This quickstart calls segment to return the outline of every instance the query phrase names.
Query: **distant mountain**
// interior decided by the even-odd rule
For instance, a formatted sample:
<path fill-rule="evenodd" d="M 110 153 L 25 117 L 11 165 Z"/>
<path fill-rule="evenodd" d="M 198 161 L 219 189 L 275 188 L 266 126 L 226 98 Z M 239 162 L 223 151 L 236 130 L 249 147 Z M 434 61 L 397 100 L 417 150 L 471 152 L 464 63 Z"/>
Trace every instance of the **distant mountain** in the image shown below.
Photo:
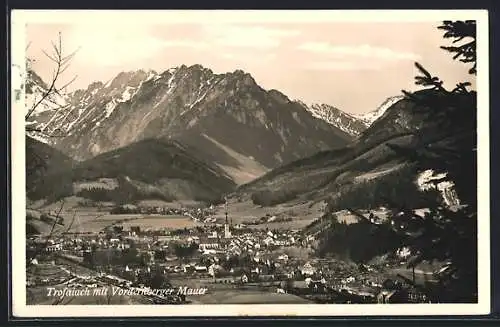
<path fill-rule="evenodd" d="M 54 170 L 43 177 L 43 183 L 32 192 L 34 199 L 41 198 L 48 198 L 52 200 L 67 196 L 76 195 L 95 200 L 127 203 L 142 199 L 185 200 L 211 201 L 219 199 L 221 195 L 234 189 L 235 183 L 219 168 L 202 162 L 186 148 L 178 143 L 155 139 L 147 139 L 97 156 L 65 169 Z"/>
<path fill-rule="evenodd" d="M 28 69 L 24 87 L 25 93 L 25 114 L 30 113 L 30 117 L 26 122 L 27 130 L 31 130 L 35 129 L 40 130 L 44 130 L 45 125 L 51 121 L 58 110 L 67 108 L 69 104 L 69 99 L 68 95 L 57 93 L 59 92 L 49 92 L 49 87 L 35 71 Z M 29 136 L 43 143 L 49 143 L 50 141 L 45 133 L 28 132 Z"/>
<path fill-rule="evenodd" d="M 32 118 L 46 132 L 67 135 L 50 140 L 54 146 L 75 159 L 82 160 L 149 138 L 164 138 L 177 141 L 186 146 L 198 149 L 197 153 L 204 161 L 215 164 L 223 169 L 238 183 L 247 182 L 276 167 L 316 152 L 345 146 L 353 137 L 339 128 L 313 116 L 302 104 L 291 100 L 279 91 L 262 89 L 255 81 L 251 75 L 240 70 L 224 74 L 214 74 L 211 70 L 198 65 L 188 67 L 183 65 L 160 73 L 142 70 L 120 74 L 106 83 L 95 82 L 86 89 L 73 92 L 69 98 L 69 105 L 52 116 L 40 114 Z"/>
<path fill-rule="evenodd" d="M 432 131 L 429 136 L 432 138 L 432 133 L 437 133 L 440 131 L 432 129 L 433 122 L 426 121 L 426 118 L 429 114 L 427 108 L 421 108 L 415 104 L 415 102 L 402 96 L 388 98 L 375 112 L 380 115 L 377 119 L 370 123 L 369 128 L 362 133 L 355 143 L 373 144 L 387 139 L 392 136 L 396 136 L 404 134 L 409 134 L 424 127 L 429 127 Z M 429 91 L 421 91 L 415 94 L 425 94 Z"/>
<path fill-rule="evenodd" d="M 386 111 L 389 108 L 396 103 L 404 98 L 404 96 L 393 96 L 388 98 L 376 109 L 367 113 L 359 115 L 355 115 L 353 116 L 362 122 L 367 126 L 369 126 L 383 115 Z"/>
<path fill-rule="evenodd" d="M 367 126 L 364 121 L 342 111 L 332 106 L 325 104 L 314 104 L 310 106 L 307 106 L 308 111 L 315 117 L 319 118 L 336 127 L 343 131 L 352 136 L 357 136 L 367 128 Z"/>
<path fill-rule="evenodd" d="M 68 95 L 60 94 L 56 92 L 51 92 L 50 95 L 44 98 L 44 95 L 48 94 L 49 87 L 35 71 L 31 70 L 27 71 L 28 76 L 26 80 L 25 89 L 26 107 L 26 111 L 32 108 L 37 104 L 33 115 L 39 115 L 44 112 L 49 111 L 53 111 L 54 109 L 64 107 L 68 105 Z"/>

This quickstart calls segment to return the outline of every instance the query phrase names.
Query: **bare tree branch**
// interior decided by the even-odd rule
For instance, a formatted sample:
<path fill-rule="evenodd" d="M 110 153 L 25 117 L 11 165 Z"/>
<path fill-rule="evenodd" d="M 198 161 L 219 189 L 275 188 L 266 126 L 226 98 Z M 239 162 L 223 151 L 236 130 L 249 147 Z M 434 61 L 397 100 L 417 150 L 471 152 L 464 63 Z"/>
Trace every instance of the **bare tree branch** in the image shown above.
<path fill-rule="evenodd" d="M 43 54 L 50 60 L 55 63 L 55 67 L 53 73 L 51 81 L 47 89 L 42 95 L 40 99 L 34 103 L 25 116 L 25 120 L 28 120 L 39 106 L 45 101 L 51 98 L 52 94 L 59 94 L 59 89 L 63 89 L 70 85 L 77 77 L 73 77 L 69 82 L 63 85 L 63 87 L 59 88 L 55 85 L 59 82 L 61 76 L 68 68 L 72 59 L 73 59 L 79 49 L 72 52 L 68 55 L 63 55 L 63 45 L 62 40 L 61 33 L 59 33 L 57 42 L 51 42 L 52 46 L 52 52 L 50 53 L 42 49 Z M 59 108 L 56 108 L 56 112 Z"/>
<path fill-rule="evenodd" d="M 59 210 L 56 215 L 50 232 L 45 243 L 45 246 L 43 247 L 47 248 L 48 244 L 49 241 L 52 236 L 52 235 L 54 231 L 55 227 L 59 220 L 59 216 L 63 208 L 65 203 L 64 198 L 61 202 L 61 206 L 60 206 Z"/>
<path fill-rule="evenodd" d="M 75 210 L 71 221 L 66 230 L 67 233 L 70 230 L 74 223 L 76 216 L 76 210 Z"/>

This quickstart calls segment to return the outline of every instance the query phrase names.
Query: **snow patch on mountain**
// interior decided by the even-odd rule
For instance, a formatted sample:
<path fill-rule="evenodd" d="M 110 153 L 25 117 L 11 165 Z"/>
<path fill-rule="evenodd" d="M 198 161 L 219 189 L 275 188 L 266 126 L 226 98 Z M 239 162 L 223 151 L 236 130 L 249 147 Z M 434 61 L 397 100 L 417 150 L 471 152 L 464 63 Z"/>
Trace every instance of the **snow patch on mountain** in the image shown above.
<path fill-rule="evenodd" d="M 303 105 L 312 116 L 323 120 L 328 123 L 353 136 L 359 135 L 365 128 L 365 127 L 359 119 L 332 106 L 325 104 L 318 104 L 306 105 L 302 102 L 298 101 L 302 105 Z"/>
<path fill-rule="evenodd" d="M 114 99 L 112 100 L 106 104 L 105 111 L 106 113 L 105 118 L 109 118 L 110 116 L 113 112 L 117 105 L 117 104 Z"/>
<path fill-rule="evenodd" d="M 31 116 L 36 116 L 44 112 L 57 109 L 62 108 L 68 105 L 68 101 L 67 97 L 61 94 L 53 92 L 49 92 L 47 87 L 38 82 L 38 79 L 31 79 L 27 84 L 25 95 L 25 114 L 27 114 L 32 108 L 36 107 Z"/>
<path fill-rule="evenodd" d="M 177 76 L 177 71 L 174 71 L 170 77 L 167 82 L 167 88 L 168 86 L 167 94 L 171 94 L 174 90 L 176 86 L 175 82 L 176 74 Z"/>
<path fill-rule="evenodd" d="M 156 71 L 150 70 L 148 73 L 148 75 L 145 80 L 145 82 L 147 82 L 151 80 L 156 80 L 161 77 Z"/>
<path fill-rule="evenodd" d="M 396 103 L 404 98 L 404 96 L 395 96 L 387 98 L 377 109 L 376 109 L 367 113 L 358 115 L 352 115 L 356 118 L 360 120 L 368 127 L 373 124 L 376 120 L 382 116 L 386 111 L 388 109 Z"/>
<path fill-rule="evenodd" d="M 77 90 L 71 93 L 65 98 L 59 99 L 55 98 L 55 100 L 48 103 L 56 102 L 51 106 L 46 105 L 39 108 L 34 112 L 39 113 L 54 109 L 54 113 L 45 114 L 44 117 L 37 117 L 38 124 L 36 127 L 50 133 L 57 130 L 73 133 L 73 128 L 78 132 L 84 129 L 83 122 L 90 120 L 94 126 L 102 125 L 103 120 L 108 119 L 116 109 L 119 104 L 131 101 L 134 97 L 148 80 L 161 78 L 162 77 L 153 70 L 147 71 L 140 70 L 135 72 L 120 73 L 117 77 L 106 82 L 105 84 L 101 82 L 93 82 L 87 89 Z M 36 84 L 45 84 L 37 75 L 32 83 L 35 91 L 43 88 Z"/>
<path fill-rule="evenodd" d="M 119 102 L 124 102 L 128 101 L 134 96 L 136 92 L 136 88 L 130 86 L 126 86 L 121 96 L 122 97 L 116 100 Z"/>

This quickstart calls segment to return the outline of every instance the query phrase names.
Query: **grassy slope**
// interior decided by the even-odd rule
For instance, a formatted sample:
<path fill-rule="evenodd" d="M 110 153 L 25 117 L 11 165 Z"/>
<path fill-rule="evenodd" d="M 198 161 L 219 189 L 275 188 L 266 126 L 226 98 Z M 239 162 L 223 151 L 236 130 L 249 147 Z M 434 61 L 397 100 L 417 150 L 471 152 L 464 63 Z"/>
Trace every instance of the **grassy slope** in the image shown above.
<path fill-rule="evenodd" d="M 36 140 L 26 135 L 26 190 L 28 199 L 28 206 L 32 205 L 29 200 L 39 192 L 39 190 L 43 189 L 46 176 L 49 176 L 61 170 L 69 170 L 76 164 L 73 160 L 58 150 L 46 144 Z M 40 220 L 38 216 L 33 219 L 26 219 L 26 227 L 28 234 L 49 233 L 52 227 L 52 223 Z M 58 224 L 56 228 L 60 227 Z"/>
<path fill-rule="evenodd" d="M 102 178 L 113 178 L 118 180 L 119 185 L 117 189 L 107 192 L 115 194 L 110 198 L 126 200 L 136 200 L 146 198 L 150 195 L 170 199 L 186 199 L 211 200 L 233 189 L 234 184 L 228 176 L 218 168 L 207 164 L 199 160 L 179 144 L 157 140 L 144 140 L 128 146 L 102 154 L 94 158 L 80 163 L 74 167 L 54 172 L 44 177 L 43 187 L 37 188 L 36 196 L 41 197 L 53 196 L 55 198 L 73 194 L 73 182 L 92 181 Z M 105 196 L 105 192 L 96 196 Z"/>
<path fill-rule="evenodd" d="M 36 140 L 26 135 L 26 188 L 28 193 L 40 183 L 43 181 L 43 176 L 62 170 L 70 169 L 75 163 L 73 160 L 58 150 L 46 144 Z"/>

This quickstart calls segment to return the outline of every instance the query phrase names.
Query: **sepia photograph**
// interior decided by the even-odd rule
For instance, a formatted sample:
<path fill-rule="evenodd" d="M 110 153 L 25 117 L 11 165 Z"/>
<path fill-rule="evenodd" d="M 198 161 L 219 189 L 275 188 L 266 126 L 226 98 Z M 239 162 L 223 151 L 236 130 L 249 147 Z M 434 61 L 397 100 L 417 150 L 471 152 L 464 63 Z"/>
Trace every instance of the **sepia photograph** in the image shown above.
<path fill-rule="evenodd" d="M 16 10 L 11 13 L 12 271 L 13 314 L 20 317 L 135 316 L 219 316 L 488 314 L 490 310 L 488 35 L 488 12 L 479 10 L 386 11 L 160 10 L 156 11 Z"/>

